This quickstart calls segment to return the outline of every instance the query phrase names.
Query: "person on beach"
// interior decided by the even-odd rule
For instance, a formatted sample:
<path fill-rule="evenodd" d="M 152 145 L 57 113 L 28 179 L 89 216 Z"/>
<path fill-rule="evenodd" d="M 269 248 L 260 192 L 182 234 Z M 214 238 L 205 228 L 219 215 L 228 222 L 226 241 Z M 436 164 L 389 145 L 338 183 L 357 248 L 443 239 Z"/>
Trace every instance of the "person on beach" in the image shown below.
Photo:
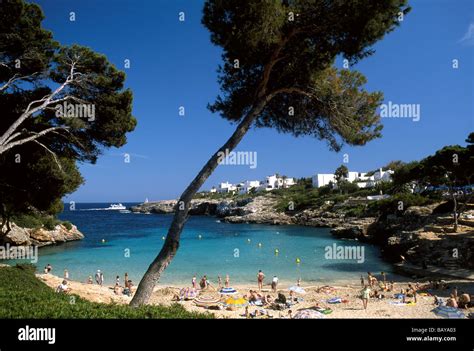
<path fill-rule="evenodd" d="M 197 289 L 197 279 L 195 274 L 192 278 L 192 288 Z"/>
<path fill-rule="evenodd" d="M 451 294 L 449 299 L 447 300 L 446 305 L 447 306 L 451 307 L 458 308 L 458 304 L 455 297 L 454 298 L 454 294 Z"/>
<path fill-rule="evenodd" d="M 361 297 L 363 304 L 364 310 L 367 310 L 368 301 L 369 299 L 371 290 L 369 286 L 367 285 L 365 285 L 364 289 L 361 290 Z"/>
<path fill-rule="evenodd" d="M 127 288 L 128 286 L 129 276 L 127 272 L 126 271 L 124 278 L 124 287 Z"/>
<path fill-rule="evenodd" d="M 459 296 L 458 303 L 458 307 L 467 309 L 469 307 L 471 300 L 470 295 L 462 291 L 461 290 L 461 295 Z"/>
<path fill-rule="evenodd" d="M 263 287 L 263 284 L 265 276 L 263 272 L 261 271 L 263 270 L 259 270 L 257 277 L 258 286 L 258 290 L 261 291 Z"/>
<path fill-rule="evenodd" d="M 67 284 L 68 284 L 67 280 L 63 280 L 61 284 L 57 287 L 56 292 L 59 293 L 67 293 L 71 291 Z"/>
<path fill-rule="evenodd" d="M 104 277 L 103 273 L 99 270 L 98 269 L 95 275 L 95 279 L 97 284 L 101 286 L 102 286 L 104 281 Z"/>
<path fill-rule="evenodd" d="M 69 273 L 67 269 L 65 269 L 64 272 L 64 278 L 65 280 L 69 280 Z"/>
<path fill-rule="evenodd" d="M 297 280 L 297 286 L 299 287 L 301 283 L 301 278 L 300 276 Z"/>
<path fill-rule="evenodd" d="M 114 293 L 117 295 L 121 295 L 122 293 L 122 288 L 119 283 L 116 283 L 114 287 Z"/>
<path fill-rule="evenodd" d="M 225 280 L 225 287 L 228 288 L 229 288 L 230 284 L 230 278 L 228 274 L 227 273 Z"/>
<path fill-rule="evenodd" d="M 362 289 L 365 285 L 364 278 L 362 274 L 361 273 L 360 280 Z"/>
<path fill-rule="evenodd" d="M 93 280 L 92 276 L 89 276 L 87 282 L 87 284 L 93 284 Z"/>
<path fill-rule="evenodd" d="M 272 280 L 271 289 L 272 287 L 273 292 L 276 292 L 277 291 L 278 281 L 278 277 L 275 275 Z"/>
<path fill-rule="evenodd" d="M 48 269 L 46 265 L 44 268 L 44 274 L 48 274 Z"/>
<path fill-rule="evenodd" d="M 200 286 L 202 290 L 206 289 L 208 286 L 207 276 L 205 275 L 204 275 L 201 280 L 200 282 Z"/>
<path fill-rule="evenodd" d="M 46 273 L 51 273 L 52 269 L 52 268 L 51 264 L 48 263 L 46 267 Z"/>
<path fill-rule="evenodd" d="M 222 287 L 222 280 L 220 274 L 218 277 L 218 289 L 220 290 Z"/>
<path fill-rule="evenodd" d="M 271 295 L 267 295 L 265 298 L 265 295 L 262 301 L 264 305 L 269 305 L 273 304 L 274 300 L 274 299 Z"/>
<path fill-rule="evenodd" d="M 369 287 L 373 287 L 376 283 L 377 285 L 377 279 L 373 276 L 371 272 L 368 272 L 368 281 Z"/>
<path fill-rule="evenodd" d="M 117 274 L 116 279 L 116 285 L 119 285 L 120 287 L 120 278 Z"/>
<path fill-rule="evenodd" d="M 123 289 L 122 294 L 126 295 L 127 296 L 131 297 L 132 293 L 132 287 L 133 285 L 131 280 L 128 280 L 126 283 L 126 287 Z"/>
<path fill-rule="evenodd" d="M 414 302 L 417 303 L 417 289 L 413 286 L 410 284 L 408 284 L 407 295 L 407 296 L 410 295 L 414 298 Z"/>

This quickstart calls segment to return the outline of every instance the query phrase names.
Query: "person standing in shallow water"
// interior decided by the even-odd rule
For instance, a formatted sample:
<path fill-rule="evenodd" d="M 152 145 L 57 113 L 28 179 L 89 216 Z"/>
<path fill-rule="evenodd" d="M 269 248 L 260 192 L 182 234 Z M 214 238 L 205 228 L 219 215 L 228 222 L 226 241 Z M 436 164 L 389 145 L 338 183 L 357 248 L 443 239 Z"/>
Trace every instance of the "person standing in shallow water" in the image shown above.
<path fill-rule="evenodd" d="M 263 283 L 265 275 L 264 274 L 262 271 L 263 270 L 259 270 L 257 277 L 258 287 L 259 291 L 261 291 L 263 287 Z"/>
<path fill-rule="evenodd" d="M 101 286 L 102 286 L 103 282 L 104 282 L 104 278 L 103 273 L 99 270 L 98 269 L 95 275 L 95 279 L 97 284 Z"/>
<path fill-rule="evenodd" d="M 230 278 L 228 274 L 227 273 L 225 280 L 225 287 L 228 288 L 230 284 Z"/>

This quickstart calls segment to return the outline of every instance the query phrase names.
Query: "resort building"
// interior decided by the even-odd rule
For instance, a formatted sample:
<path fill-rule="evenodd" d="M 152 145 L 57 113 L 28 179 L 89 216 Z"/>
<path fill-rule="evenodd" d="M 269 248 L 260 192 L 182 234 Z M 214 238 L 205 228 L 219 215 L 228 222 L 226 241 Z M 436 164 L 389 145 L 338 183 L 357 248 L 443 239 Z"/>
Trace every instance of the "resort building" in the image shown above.
<path fill-rule="evenodd" d="M 269 191 L 277 189 L 286 188 L 290 187 L 296 184 L 296 182 L 294 178 L 273 174 L 275 175 L 267 176 L 264 181 L 252 180 L 248 180 L 234 185 L 228 182 L 221 183 L 216 187 L 212 187 L 209 192 L 214 193 L 225 193 L 236 192 L 240 194 L 246 194 L 255 189 L 255 191 Z"/>
<path fill-rule="evenodd" d="M 234 185 L 228 182 L 222 182 L 224 183 L 220 183 L 217 188 L 217 192 L 222 193 L 226 193 L 233 192 L 237 190 L 237 187 Z"/>
<path fill-rule="evenodd" d="M 245 194 L 249 193 L 252 189 L 256 189 L 260 187 L 261 182 L 257 180 L 253 180 L 251 181 L 246 181 L 242 183 L 239 184 L 239 193 L 241 194 Z"/>
<path fill-rule="evenodd" d="M 369 177 L 367 173 L 357 172 L 348 172 L 346 177 L 343 178 L 349 182 L 357 184 L 361 188 L 367 188 L 372 187 L 381 182 L 389 182 L 395 171 L 392 170 L 383 171 L 381 168 Z M 331 183 L 335 185 L 337 183 L 336 178 L 334 174 L 317 174 L 312 177 L 312 185 L 317 188 L 328 185 Z"/>
<path fill-rule="evenodd" d="M 262 183 L 258 189 L 258 191 L 269 191 L 282 188 L 287 188 L 291 186 L 296 184 L 294 178 L 289 178 L 284 176 L 280 176 L 275 174 L 274 175 L 268 176 L 266 178 Z"/>

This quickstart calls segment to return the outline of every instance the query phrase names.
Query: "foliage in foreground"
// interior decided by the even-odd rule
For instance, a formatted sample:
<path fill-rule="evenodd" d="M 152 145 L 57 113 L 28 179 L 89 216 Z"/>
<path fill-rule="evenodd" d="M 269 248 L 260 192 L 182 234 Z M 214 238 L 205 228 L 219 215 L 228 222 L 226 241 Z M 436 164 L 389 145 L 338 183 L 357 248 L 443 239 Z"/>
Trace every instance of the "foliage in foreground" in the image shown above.
<path fill-rule="evenodd" d="M 118 319 L 123 318 L 139 319 L 180 318 L 192 319 L 205 318 L 213 318 L 210 314 L 195 313 L 186 311 L 181 305 L 175 304 L 169 307 L 161 306 L 144 306 L 137 308 L 133 308 L 127 305 L 105 304 L 90 302 L 74 295 L 67 295 L 55 293 L 52 289 L 36 278 L 34 274 L 35 266 L 25 265 L 13 267 L 0 267 L 0 318 L 45 318 L 54 319 L 71 318 L 75 319 L 94 318 Z"/>

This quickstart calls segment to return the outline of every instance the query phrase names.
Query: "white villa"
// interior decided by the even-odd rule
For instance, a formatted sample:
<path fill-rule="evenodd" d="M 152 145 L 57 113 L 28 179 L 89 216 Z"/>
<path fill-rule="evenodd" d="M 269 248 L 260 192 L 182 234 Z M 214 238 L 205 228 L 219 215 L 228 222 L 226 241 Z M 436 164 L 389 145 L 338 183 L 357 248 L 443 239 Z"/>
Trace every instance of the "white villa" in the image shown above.
<path fill-rule="evenodd" d="M 228 182 L 223 182 L 219 184 L 217 188 L 214 192 L 225 193 L 233 192 L 237 190 L 237 186 L 234 185 Z M 212 190 L 211 188 L 211 192 L 213 192 Z"/>
<path fill-rule="evenodd" d="M 367 173 L 355 172 L 348 172 L 347 177 L 345 177 L 345 180 L 352 183 L 356 183 L 360 188 L 365 188 L 372 187 L 381 182 L 387 182 L 391 181 L 391 177 L 395 171 L 391 170 L 384 171 L 380 168 L 379 170 L 375 172 L 372 176 L 367 176 Z M 334 174 L 317 174 L 312 177 L 312 186 L 318 188 L 327 185 L 331 183 L 336 184 L 336 179 Z"/>
<path fill-rule="evenodd" d="M 269 191 L 282 188 L 287 188 L 295 184 L 296 184 L 294 178 L 291 178 L 279 176 L 275 174 L 276 175 L 267 176 L 258 189 L 260 191 Z"/>
<path fill-rule="evenodd" d="M 260 187 L 261 183 L 260 181 L 256 180 L 249 181 L 247 180 L 239 185 L 239 193 L 241 194 L 245 194 L 249 193 L 252 189 L 257 189 Z"/>
<path fill-rule="evenodd" d="M 210 190 L 211 193 L 222 193 L 237 192 L 240 194 L 248 194 L 253 188 L 257 191 L 269 191 L 282 188 L 287 188 L 291 186 L 297 184 L 294 178 L 287 177 L 281 176 L 274 174 L 275 175 L 267 176 L 264 181 L 254 180 L 248 180 L 234 185 L 228 182 L 221 183 L 216 187 L 212 187 Z"/>

